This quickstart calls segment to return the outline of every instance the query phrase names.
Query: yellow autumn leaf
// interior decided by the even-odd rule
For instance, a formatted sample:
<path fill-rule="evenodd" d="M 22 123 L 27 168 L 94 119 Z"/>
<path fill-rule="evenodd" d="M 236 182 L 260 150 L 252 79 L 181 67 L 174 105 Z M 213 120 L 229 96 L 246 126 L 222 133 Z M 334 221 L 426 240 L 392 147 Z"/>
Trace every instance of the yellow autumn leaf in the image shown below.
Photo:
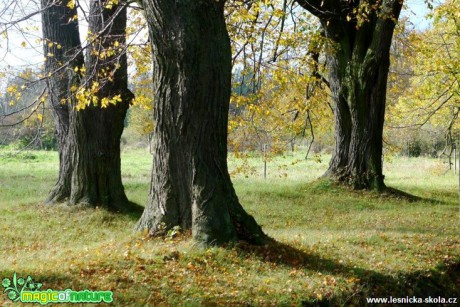
<path fill-rule="evenodd" d="M 74 9 L 75 7 L 75 0 L 71 0 L 67 3 L 67 7 L 71 9 Z"/>

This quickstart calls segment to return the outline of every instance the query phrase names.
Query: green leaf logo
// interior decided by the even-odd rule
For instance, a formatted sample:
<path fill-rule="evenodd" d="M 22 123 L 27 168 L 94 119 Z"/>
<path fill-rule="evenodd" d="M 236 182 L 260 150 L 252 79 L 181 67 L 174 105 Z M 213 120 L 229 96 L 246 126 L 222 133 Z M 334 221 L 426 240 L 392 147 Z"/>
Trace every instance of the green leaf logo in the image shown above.
<path fill-rule="evenodd" d="M 19 279 L 15 272 L 12 279 L 8 278 L 4 278 L 2 281 L 2 287 L 4 288 L 3 293 L 7 294 L 8 298 L 15 302 L 19 300 L 21 294 L 23 290 L 30 291 L 36 291 L 43 287 L 41 283 L 34 282 L 30 275 L 25 279 L 21 277 Z"/>

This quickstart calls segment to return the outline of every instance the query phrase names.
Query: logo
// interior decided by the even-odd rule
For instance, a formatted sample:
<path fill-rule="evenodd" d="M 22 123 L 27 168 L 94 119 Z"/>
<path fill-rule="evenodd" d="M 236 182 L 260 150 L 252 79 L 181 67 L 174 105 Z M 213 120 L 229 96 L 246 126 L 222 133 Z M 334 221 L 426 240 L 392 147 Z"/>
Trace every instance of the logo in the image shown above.
<path fill-rule="evenodd" d="M 5 278 L 2 280 L 3 292 L 8 298 L 14 302 L 31 303 L 39 303 L 43 305 L 50 303 L 109 303 L 113 302 L 113 291 L 89 291 L 91 290 L 76 291 L 69 289 L 58 291 L 50 289 L 45 290 L 41 290 L 43 284 L 33 280 L 30 275 L 26 279 L 17 277 L 15 272 L 12 278 Z"/>

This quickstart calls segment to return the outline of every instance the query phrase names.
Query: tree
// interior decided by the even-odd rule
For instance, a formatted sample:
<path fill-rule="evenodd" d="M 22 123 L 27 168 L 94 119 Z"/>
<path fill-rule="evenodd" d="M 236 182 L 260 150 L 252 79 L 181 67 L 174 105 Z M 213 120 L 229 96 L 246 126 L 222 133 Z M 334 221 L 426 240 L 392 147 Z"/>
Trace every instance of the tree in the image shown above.
<path fill-rule="evenodd" d="M 261 244 L 265 236 L 256 221 L 240 205 L 228 173 L 227 160 L 227 132 L 229 103 L 231 91 L 231 47 L 224 16 L 224 1 L 206 0 L 202 1 L 188 0 L 181 1 L 161 0 L 144 0 L 143 3 L 153 49 L 155 106 L 153 115 L 155 124 L 153 140 L 154 161 L 149 201 L 141 218 L 137 225 L 138 230 L 148 229 L 151 235 L 159 235 L 175 226 L 179 226 L 186 231 L 191 229 L 194 239 L 204 244 L 220 244 L 239 239 Z"/>
<path fill-rule="evenodd" d="M 73 73 L 73 69 L 83 65 L 84 61 L 79 33 L 78 19 L 73 18 L 77 15 L 77 10 L 75 6 L 69 6 L 69 1 L 42 0 L 42 23 L 43 41 L 45 60 L 45 75 L 50 77 L 46 79 L 47 83 L 48 96 L 55 124 L 59 155 L 59 171 L 58 180 L 48 196 L 47 202 L 59 202 L 63 201 L 70 196 L 71 188 L 72 164 L 72 144 L 69 137 L 70 111 L 71 107 L 67 103 L 63 103 L 71 94 L 69 86 Z"/>
<path fill-rule="evenodd" d="M 70 0 L 59 2 L 42 0 L 44 47 L 47 58 L 45 66 L 51 103 L 56 120 L 56 128 L 59 141 L 60 165 L 59 178 L 49 197 L 50 202 L 62 201 L 68 197 L 70 204 L 84 203 L 92 205 L 99 205 L 118 210 L 126 210 L 128 203 L 121 180 L 120 157 L 120 140 L 124 125 L 126 113 L 133 96 L 127 87 L 127 63 L 125 50 L 126 6 L 116 5 L 111 1 L 91 1 L 89 15 L 89 45 L 84 63 L 83 50 L 79 37 L 75 2 Z"/>
<path fill-rule="evenodd" d="M 460 108 L 460 63 L 460 2 L 449 0 L 436 7 L 430 15 L 433 21 L 433 26 L 423 31 L 411 31 L 406 41 L 409 46 L 405 58 L 412 70 L 406 85 L 406 89 L 399 98 L 394 106 L 390 110 L 394 126 L 406 128 L 436 130 L 443 131 L 445 138 L 445 147 L 441 154 L 446 154 L 451 159 L 454 145 L 459 136 L 459 124 L 458 119 Z"/>
<path fill-rule="evenodd" d="M 363 1 L 321 0 L 296 0 L 301 6 L 320 19 L 325 35 L 328 40 L 327 62 L 329 71 L 329 81 L 334 103 L 335 130 L 335 148 L 329 168 L 326 174 L 338 180 L 349 184 L 358 189 L 363 188 L 381 190 L 385 188 L 384 179 L 382 172 L 382 141 L 385 112 L 387 80 L 390 62 L 389 53 L 395 26 L 403 4 L 403 0 Z"/>
<path fill-rule="evenodd" d="M 12 149 L 57 149 L 57 142 L 54 133 L 54 126 L 49 109 L 45 106 L 46 98 L 45 92 L 46 84 L 35 79 L 30 85 L 28 80 L 33 79 L 36 72 L 30 69 L 26 69 L 12 78 L 7 79 L 5 95 L 0 98 L 0 128 L 1 132 L 0 145 L 10 145 Z"/>
<path fill-rule="evenodd" d="M 275 1 L 256 1 L 229 1 L 226 10 L 229 31 L 232 43 L 234 72 L 229 129 L 229 146 L 239 158 L 246 156 L 241 151 L 263 152 L 264 156 L 277 155 L 289 148 L 294 151 L 296 141 L 304 141 L 308 136 L 310 145 L 313 140 L 324 142 L 323 136 L 329 132 L 332 112 L 329 107 L 327 91 L 321 75 L 325 61 L 319 56 L 324 46 L 324 39 L 320 34 L 320 25 L 316 18 L 298 6 L 293 0 Z"/>
<path fill-rule="evenodd" d="M 97 204 L 119 210 L 126 210 L 129 203 L 125 194 L 121 176 L 120 140 L 124 127 L 124 122 L 129 105 L 134 96 L 128 88 L 127 57 L 124 49 L 126 44 L 126 27 L 127 15 L 125 6 L 112 4 L 112 0 L 102 1 L 95 0 L 90 2 L 89 32 L 93 38 L 86 55 L 87 60 L 85 66 L 78 69 L 84 69 L 85 83 L 85 90 L 77 90 L 75 106 L 79 110 L 71 113 L 71 121 L 70 138 L 75 147 L 72 162 L 73 171 L 72 176 L 72 188 L 70 196 L 70 204 L 82 203 Z"/>

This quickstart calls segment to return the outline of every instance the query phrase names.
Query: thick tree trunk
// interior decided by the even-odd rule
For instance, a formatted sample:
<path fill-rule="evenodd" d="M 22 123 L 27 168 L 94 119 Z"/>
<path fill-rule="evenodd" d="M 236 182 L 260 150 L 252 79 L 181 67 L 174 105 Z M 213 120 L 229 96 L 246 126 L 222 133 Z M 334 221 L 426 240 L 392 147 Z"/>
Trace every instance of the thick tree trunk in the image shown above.
<path fill-rule="evenodd" d="M 335 109 L 335 125 L 336 129 L 335 136 L 336 146 L 329 168 L 326 174 L 351 185 L 355 188 L 371 188 L 380 190 L 384 188 L 381 159 L 382 155 L 382 149 L 383 127 L 385 107 L 386 85 L 389 66 L 389 59 L 384 59 L 374 62 L 366 68 L 363 62 L 350 59 L 342 62 L 337 63 L 335 58 L 329 61 L 330 77 Z M 337 74 L 341 71 L 345 71 L 344 77 Z"/>
<path fill-rule="evenodd" d="M 72 112 L 70 138 L 75 141 L 72 164 L 74 169 L 72 175 L 72 189 L 69 204 L 82 203 L 92 205 L 101 205 L 110 209 L 125 211 L 129 205 L 122 182 L 121 175 L 120 144 L 120 139 L 123 129 L 123 124 L 128 104 L 131 97 L 127 97 L 116 106 L 110 106 L 106 109 L 92 106 L 80 111 Z"/>
<path fill-rule="evenodd" d="M 44 51 L 47 58 L 44 69 L 50 76 L 48 80 L 48 90 L 54 116 L 59 146 L 60 165 L 59 178 L 48 199 L 49 202 L 60 202 L 68 198 L 70 204 L 85 203 L 93 206 L 101 205 L 114 210 L 131 210 L 131 205 L 126 198 L 121 178 L 120 153 L 120 140 L 124 125 L 124 121 L 129 104 L 133 97 L 127 86 L 127 61 L 125 51 L 126 9 L 115 5 L 113 9 L 104 8 L 108 2 L 95 0 L 91 2 L 89 27 L 90 33 L 96 36 L 89 38 L 94 40 L 87 53 L 86 66 L 82 54 L 77 21 L 73 19 L 77 12 L 67 6 L 68 1 L 57 2 L 49 0 L 42 0 L 43 16 Z M 96 84 L 93 96 L 97 97 L 98 105 L 91 104 L 79 112 L 76 107 L 81 102 L 76 101 L 75 90 L 84 85 L 89 91 Z M 102 107 L 102 99 L 113 99 L 118 97 L 117 103 Z M 85 64 L 86 76 L 81 70 Z M 104 51 L 109 56 L 103 56 Z"/>
<path fill-rule="evenodd" d="M 70 198 L 70 204 L 84 203 L 92 205 L 100 205 L 115 210 L 125 210 L 129 209 L 129 203 L 124 191 L 121 175 L 120 140 L 124 127 L 124 122 L 129 105 L 134 95 L 128 90 L 127 71 L 127 58 L 124 49 L 126 41 L 125 37 L 126 21 L 126 9 L 119 6 L 109 9 L 105 8 L 107 1 L 92 0 L 90 9 L 89 32 L 98 36 L 91 45 L 87 52 L 86 75 L 86 89 L 98 88 L 93 94 L 97 99 L 97 105 L 92 103 L 85 108 L 79 111 L 73 109 L 70 116 L 71 120 L 70 138 L 74 146 L 73 159 L 72 188 Z M 121 98 L 114 104 L 104 105 L 103 99 L 113 99 L 117 97 Z M 104 56 L 102 52 L 114 52 L 108 56 Z"/>
<path fill-rule="evenodd" d="M 45 66 L 45 74 L 51 76 L 47 79 L 48 95 L 51 106 L 51 110 L 54 117 L 59 154 L 59 171 L 58 180 L 48 196 L 47 202 L 62 202 L 70 196 L 72 167 L 71 160 L 72 145 L 69 141 L 68 135 L 69 129 L 69 106 L 65 102 L 70 94 L 69 83 L 70 83 L 68 69 L 72 70 L 74 66 L 83 64 L 83 56 L 81 53 L 81 44 L 79 36 L 78 21 L 72 19 L 77 13 L 76 9 L 70 9 L 67 5 L 69 1 L 42 0 L 42 28 L 44 43 L 44 53 L 46 57 Z M 68 68 L 64 66 L 67 62 Z"/>
<path fill-rule="evenodd" d="M 312 11 L 320 18 L 326 35 L 329 40 L 329 53 L 327 59 L 331 89 L 334 102 L 335 128 L 335 148 L 329 168 L 325 175 L 346 183 L 357 189 L 370 189 L 383 190 L 385 187 L 382 169 L 383 128 L 385 112 L 387 79 L 389 70 L 389 52 L 395 25 L 394 18 L 398 18 L 403 3 L 398 0 L 387 0 L 382 2 L 377 10 L 370 13 L 366 21 L 358 25 L 355 19 L 349 17 L 353 11 L 353 4 L 343 4 L 331 7 L 331 15 L 327 15 L 328 10 Z M 310 10 L 312 2 L 298 0 L 305 7 Z"/>
<path fill-rule="evenodd" d="M 325 175 L 330 176 L 341 177 L 340 172 L 346 170 L 348 162 L 348 156 L 350 145 L 352 125 L 350 110 L 346 97 L 346 93 L 344 93 L 344 87 L 342 87 L 343 80 L 340 79 L 340 69 L 341 69 L 338 56 L 333 55 L 328 55 L 327 60 L 329 71 L 329 83 L 332 94 L 334 105 L 335 135 L 335 148 L 331 159 L 329 168 Z"/>
<path fill-rule="evenodd" d="M 179 1 L 163 0 L 144 0 L 143 4 L 150 31 L 150 37 L 154 52 L 154 84 L 155 100 L 154 117 L 155 127 L 153 141 L 154 161 L 149 201 L 137 226 L 138 230 L 148 229 L 152 235 L 159 235 L 175 226 L 180 226 L 185 230 L 191 230 L 194 238 L 204 244 L 220 244 L 239 239 L 261 244 L 265 236 L 253 217 L 246 213 L 239 202 L 230 179 L 227 166 L 227 128 L 231 82 L 231 49 L 223 12 L 223 1 L 207 0 L 202 1 L 190 0 Z"/>

